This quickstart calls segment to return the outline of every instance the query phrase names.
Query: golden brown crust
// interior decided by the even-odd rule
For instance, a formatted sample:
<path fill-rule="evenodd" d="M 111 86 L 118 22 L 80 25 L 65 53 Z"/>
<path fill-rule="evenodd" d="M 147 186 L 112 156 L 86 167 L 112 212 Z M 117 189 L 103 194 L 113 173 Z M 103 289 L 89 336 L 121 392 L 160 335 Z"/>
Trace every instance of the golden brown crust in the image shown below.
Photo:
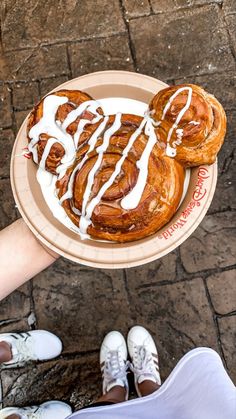
<path fill-rule="evenodd" d="M 178 162 L 164 155 L 157 143 L 154 147 L 149 158 L 148 176 L 145 188 L 138 206 L 131 210 L 124 210 L 121 206 L 121 199 L 129 193 L 137 182 L 138 170 L 136 163 L 140 158 L 146 145 L 148 138 L 143 132 L 135 141 L 133 146 L 123 164 L 120 174 L 103 196 L 100 202 L 95 208 L 92 215 L 92 225 L 88 227 L 88 232 L 93 238 L 123 242 L 135 240 L 151 235 L 168 222 L 175 212 L 182 196 L 184 176 L 184 170 Z M 142 118 L 134 115 L 122 115 L 122 126 L 111 138 L 108 148 L 104 155 L 100 168 L 96 175 L 90 199 L 94 197 L 115 170 L 115 166 L 122 155 L 124 149 L 133 133 L 141 123 Z M 80 216 L 75 213 L 74 209 L 81 211 L 84 193 L 86 187 L 88 174 L 95 163 L 98 154 L 94 151 L 88 154 L 88 158 L 80 170 L 77 171 L 74 182 L 73 197 L 64 201 L 62 205 L 73 223 L 79 226 Z M 73 170 L 78 164 L 88 150 L 86 143 L 77 154 L 77 160 L 62 179 L 57 182 L 60 198 L 67 191 L 69 179 Z M 114 116 L 110 116 L 107 126 L 108 128 L 114 121 Z M 102 142 L 100 137 L 97 142 L 97 147 Z"/>
<path fill-rule="evenodd" d="M 152 117 L 157 121 L 161 121 L 161 124 L 156 128 L 156 132 L 162 143 L 166 144 L 168 133 L 175 121 L 180 111 L 186 105 L 188 94 L 187 90 L 180 92 L 173 100 L 164 118 L 162 119 L 164 109 L 171 96 L 179 89 L 185 87 L 191 87 L 193 92 L 191 102 L 189 109 L 185 112 L 178 125 L 178 129 L 183 129 L 182 143 L 176 147 L 177 153 L 175 159 L 186 167 L 198 166 L 202 164 L 212 164 L 215 160 L 218 153 L 223 143 L 226 131 L 226 116 L 223 108 L 216 98 L 204 91 L 201 87 L 190 84 L 182 85 L 172 86 L 162 90 L 153 98 L 150 104 L 150 109 L 152 112 Z M 170 143 L 171 146 L 177 139 L 177 134 L 174 128 Z"/>

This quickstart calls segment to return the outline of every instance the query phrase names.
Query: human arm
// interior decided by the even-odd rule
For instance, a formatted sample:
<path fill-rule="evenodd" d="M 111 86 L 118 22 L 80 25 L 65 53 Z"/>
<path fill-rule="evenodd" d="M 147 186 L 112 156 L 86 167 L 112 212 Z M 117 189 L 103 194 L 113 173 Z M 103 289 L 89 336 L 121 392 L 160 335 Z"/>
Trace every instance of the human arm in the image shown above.
<path fill-rule="evenodd" d="M 0 232 L 0 300 L 1 300 L 27 281 L 53 263 L 59 256 L 59 255 L 54 252 L 43 247 L 35 237 L 22 218 L 21 218 L 11 224 Z"/>

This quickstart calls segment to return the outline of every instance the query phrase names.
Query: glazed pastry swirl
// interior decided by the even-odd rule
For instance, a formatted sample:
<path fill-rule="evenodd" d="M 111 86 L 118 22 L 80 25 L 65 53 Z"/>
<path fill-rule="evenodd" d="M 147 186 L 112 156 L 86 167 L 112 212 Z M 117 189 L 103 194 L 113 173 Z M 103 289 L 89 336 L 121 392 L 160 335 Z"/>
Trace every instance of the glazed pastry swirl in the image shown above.
<path fill-rule="evenodd" d="M 160 140 L 166 148 L 166 154 L 173 157 L 186 167 L 198 166 L 202 164 L 212 164 L 215 160 L 218 153 L 223 143 L 226 130 L 226 117 L 223 108 L 216 98 L 206 92 L 199 86 L 189 84 L 169 87 L 160 91 L 152 100 L 149 107 L 152 116 L 156 121 L 156 133 Z"/>
<path fill-rule="evenodd" d="M 91 149 L 94 139 L 89 144 L 85 144 L 79 149 L 75 163 L 67 172 L 65 176 L 57 182 L 59 197 L 66 212 L 74 224 L 78 226 L 83 237 L 88 234 L 93 238 L 124 242 L 139 239 L 154 233 L 169 220 L 176 210 L 182 193 L 184 174 L 183 168 L 176 162 L 165 155 L 157 143 L 154 129 L 149 119 L 144 119 L 138 116 L 117 114 L 108 118 L 105 122 L 106 127 L 104 131 L 98 135 L 96 145 Z"/>

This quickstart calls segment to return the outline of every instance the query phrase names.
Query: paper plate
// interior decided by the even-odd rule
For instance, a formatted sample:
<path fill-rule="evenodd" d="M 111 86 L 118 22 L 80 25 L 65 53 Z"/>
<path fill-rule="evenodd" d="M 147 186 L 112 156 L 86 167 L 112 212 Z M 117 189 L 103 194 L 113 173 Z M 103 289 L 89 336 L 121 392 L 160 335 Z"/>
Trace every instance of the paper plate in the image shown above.
<path fill-rule="evenodd" d="M 202 166 L 191 169 L 188 189 L 184 199 L 175 215 L 167 225 L 155 234 L 147 238 L 129 243 L 121 244 L 88 240 L 81 240 L 79 236 L 58 221 L 52 214 L 44 199 L 39 185 L 36 179 L 36 173 L 37 167 L 33 161 L 19 156 L 27 145 L 26 129 L 27 123 L 27 117 L 19 131 L 13 149 L 11 163 L 11 183 L 15 200 L 21 214 L 28 226 L 42 244 L 68 259 L 88 266 L 113 269 L 131 267 L 141 265 L 162 257 L 173 250 L 187 239 L 197 227 L 208 210 L 214 194 L 217 178 L 217 163 L 210 166 Z M 168 85 L 161 81 L 144 75 L 122 71 L 105 71 L 90 74 L 71 80 L 59 86 L 53 90 L 58 90 L 63 88 L 83 90 L 96 99 L 112 97 L 120 97 L 133 99 L 148 103 L 154 94 Z"/>

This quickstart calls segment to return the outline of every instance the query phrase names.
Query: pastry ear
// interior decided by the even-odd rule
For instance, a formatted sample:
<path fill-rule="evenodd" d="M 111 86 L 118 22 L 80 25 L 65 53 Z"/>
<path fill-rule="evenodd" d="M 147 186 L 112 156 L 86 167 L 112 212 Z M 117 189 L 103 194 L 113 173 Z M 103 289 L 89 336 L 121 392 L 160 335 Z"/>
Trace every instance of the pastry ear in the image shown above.
<path fill-rule="evenodd" d="M 223 108 L 217 99 L 199 86 L 191 84 L 185 84 L 177 86 L 171 86 L 162 90 L 155 95 L 151 101 L 149 107 L 151 116 L 154 120 L 157 127 L 156 131 L 162 143 L 166 143 L 166 152 L 187 167 L 196 166 L 203 164 L 212 164 L 215 160 L 218 153 L 223 143 L 226 131 L 226 116 Z"/>
<path fill-rule="evenodd" d="M 59 91 L 48 94 L 36 105 L 30 114 L 27 126 L 28 147 L 33 156 L 33 160 L 52 174 L 58 174 L 57 169 L 61 165 L 63 157 L 70 155 L 72 161 L 80 140 L 76 134 L 79 122 L 82 119 L 95 122 L 103 117 L 103 111 L 99 104 L 90 95 L 78 90 L 59 90 Z M 65 132 L 57 126 L 61 124 Z M 47 127 L 50 126 L 49 132 Z"/>

